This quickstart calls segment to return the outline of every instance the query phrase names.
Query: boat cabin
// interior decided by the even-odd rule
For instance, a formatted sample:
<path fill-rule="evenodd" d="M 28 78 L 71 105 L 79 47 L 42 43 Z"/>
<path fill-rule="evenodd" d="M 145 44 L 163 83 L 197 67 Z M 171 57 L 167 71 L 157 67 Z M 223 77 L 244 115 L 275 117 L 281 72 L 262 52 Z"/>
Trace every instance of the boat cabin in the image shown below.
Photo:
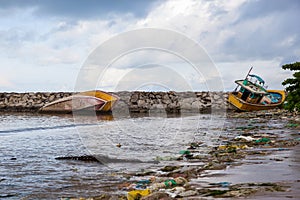
<path fill-rule="evenodd" d="M 251 67 L 245 79 L 239 80 L 234 81 L 238 85 L 233 92 L 229 93 L 228 102 L 236 108 L 241 111 L 246 111 L 263 110 L 273 108 L 280 105 L 284 102 L 286 96 L 285 91 L 281 90 L 267 90 L 267 87 L 265 85 L 265 81 L 260 77 L 254 74 L 250 74 L 252 67 Z"/>
<path fill-rule="evenodd" d="M 238 80 L 234 83 L 238 84 L 237 93 L 237 97 L 241 99 L 246 102 L 254 104 L 269 104 L 273 102 L 267 97 L 268 93 L 264 84 L 264 80 L 260 77 L 256 75 L 249 74 L 247 78 L 243 80 Z"/>

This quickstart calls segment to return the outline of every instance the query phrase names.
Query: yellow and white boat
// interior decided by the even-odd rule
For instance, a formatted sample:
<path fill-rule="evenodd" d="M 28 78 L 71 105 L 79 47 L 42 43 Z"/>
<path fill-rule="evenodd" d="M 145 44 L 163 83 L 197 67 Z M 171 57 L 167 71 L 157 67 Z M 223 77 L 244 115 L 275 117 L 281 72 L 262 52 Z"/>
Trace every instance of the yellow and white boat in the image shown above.
<path fill-rule="evenodd" d="M 229 103 L 239 110 L 244 111 L 249 111 L 262 110 L 271 109 L 276 107 L 280 105 L 284 102 L 286 96 L 285 91 L 281 90 L 267 90 L 265 86 L 265 81 L 260 77 L 256 75 L 250 74 L 252 67 L 244 80 L 237 80 L 234 82 L 238 85 L 234 92 L 230 92 L 228 99 Z"/>
<path fill-rule="evenodd" d="M 97 90 L 93 91 L 89 91 L 83 92 L 67 97 L 56 100 L 45 105 L 41 108 L 40 107 L 39 112 L 44 113 L 70 113 L 75 111 L 88 110 L 93 110 L 97 112 L 99 111 L 102 112 L 107 112 L 111 111 L 113 107 L 118 100 L 118 96 L 103 91 Z"/>

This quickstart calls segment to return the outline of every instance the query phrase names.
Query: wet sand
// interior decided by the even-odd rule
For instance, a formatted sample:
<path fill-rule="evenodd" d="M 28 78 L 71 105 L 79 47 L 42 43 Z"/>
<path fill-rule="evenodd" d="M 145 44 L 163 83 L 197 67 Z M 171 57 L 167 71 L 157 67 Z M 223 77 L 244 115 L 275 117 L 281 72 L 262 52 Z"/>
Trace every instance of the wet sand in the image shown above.
<path fill-rule="evenodd" d="M 276 158 L 277 158 L 281 159 L 277 161 L 273 159 L 273 162 L 269 162 L 269 166 L 273 167 L 265 168 L 258 168 L 260 172 L 267 173 L 270 168 L 274 169 L 274 165 L 278 169 L 275 174 L 271 174 L 272 178 L 274 176 L 279 179 L 278 181 L 284 185 L 286 185 L 288 188 L 286 192 L 277 192 L 273 193 L 267 192 L 259 192 L 249 198 L 252 199 L 257 199 L 268 200 L 279 199 L 277 200 L 286 199 L 300 199 L 300 146 L 298 145 L 290 151 L 286 152 L 289 154 L 287 156 L 277 155 L 275 153 Z M 278 162 L 280 163 L 278 167 Z"/>

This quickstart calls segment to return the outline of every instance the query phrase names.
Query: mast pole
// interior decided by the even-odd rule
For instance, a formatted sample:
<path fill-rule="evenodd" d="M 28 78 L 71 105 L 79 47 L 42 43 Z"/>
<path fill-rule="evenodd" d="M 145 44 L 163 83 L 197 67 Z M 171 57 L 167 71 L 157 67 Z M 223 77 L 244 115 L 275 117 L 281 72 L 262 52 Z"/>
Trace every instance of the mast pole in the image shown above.
<path fill-rule="evenodd" d="M 245 78 L 246 80 L 252 70 L 253 68 L 253 67 L 252 65 Z M 234 90 L 235 93 L 236 91 L 238 87 L 238 85 Z"/>
<path fill-rule="evenodd" d="M 247 74 L 245 79 L 247 79 L 247 78 L 252 70 L 253 68 L 253 66 L 251 66 L 251 67 Z"/>

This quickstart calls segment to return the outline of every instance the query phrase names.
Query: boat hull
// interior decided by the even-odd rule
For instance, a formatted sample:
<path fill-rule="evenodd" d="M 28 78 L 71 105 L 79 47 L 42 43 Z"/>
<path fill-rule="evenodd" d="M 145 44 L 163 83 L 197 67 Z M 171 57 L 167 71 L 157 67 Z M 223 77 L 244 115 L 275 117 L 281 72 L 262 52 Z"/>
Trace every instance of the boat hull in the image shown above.
<path fill-rule="evenodd" d="M 112 110 L 113 107 L 119 99 L 119 97 L 113 94 L 108 93 L 103 91 L 97 90 L 95 91 L 91 91 L 81 92 L 80 95 L 93 96 L 95 97 L 103 100 L 107 102 L 106 103 L 102 108 L 101 106 L 101 111 L 107 112 Z"/>
<path fill-rule="evenodd" d="M 90 91 L 78 93 L 78 94 L 63 98 L 47 104 L 40 109 L 39 112 L 44 113 L 70 113 L 78 111 L 90 111 L 90 110 L 98 112 L 108 112 L 112 110 L 112 108 L 118 100 L 119 98 L 115 95 L 107 93 L 102 91 L 97 90 L 95 91 Z"/>
<path fill-rule="evenodd" d="M 261 104 L 257 104 L 249 103 L 243 100 L 236 95 L 237 94 L 233 92 L 229 94 L 228 101 L 231 104 L 237 109 L 241 111 L 251 111 L 264 110 L 271 109 L 275 108 L 279 106 L 284 102 L 285 98 L 285 92 L 281 90 L 269 90 L 266 92 L 276 94 L 281 96 L 281 100 L 277 103 L 274 103 L 265 105 Z"/>
<path fill-rule="evenodd" d="M 74 111 L 83 110 L 98 110 L 105 105 L 106 102 L 100 99 L 94 98 L 96 97 L 82 96 L 73 96 L 69 97 L 66 97 L 48 104 L 47 104 L 38 111 L 45 113 L 47 112 L 50 113 L 50 112 L 55 113 L 70 113 Z"/>

